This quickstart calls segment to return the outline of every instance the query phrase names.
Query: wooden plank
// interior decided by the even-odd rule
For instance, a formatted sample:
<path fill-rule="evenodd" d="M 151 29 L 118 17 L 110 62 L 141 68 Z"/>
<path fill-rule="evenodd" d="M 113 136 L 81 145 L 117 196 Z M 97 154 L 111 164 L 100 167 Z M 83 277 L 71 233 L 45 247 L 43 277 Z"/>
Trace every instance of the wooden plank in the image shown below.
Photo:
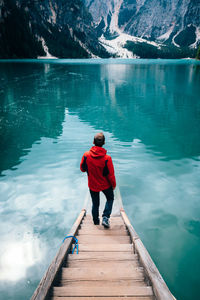
<path fill-rule="evenodd" d="M 115 224 L 111 224 L 110 228 L 109 229 L 105 229 L 102 225 L 95 225 L 91 223 L 87 223 L 89 224 L 81 224 L 81 227 L 79 228 L 84 229 L 89 229 L 87 230 L 95 229 L 93 230 L 97 229 L 110 230 L 122 230 L 120 229 L 126 230 L 126 226 L 124 225 Z"/>
<path fill-rule="evenodd" d="M 110 224 L 116 224 L 123 225 L 124 223 L 122 218 L 121 217 L 119 218 L 112 218 L 108 221 L 110 221 Z M 91 219 L 84 219 L 82 222 L 82 224 L 88 224 L 86 223 L 93 224 L 93 220 Z M 100 219 L 100 224 L 102 221 L 102 219 Z"/>
<path fill-rule="evenodd" d="M 152 296 L 132 296 L 127 298 L 123 297 L 105 297 L 102 299 L 102 297 L 83 297 L 85 298 L 79 297 L 53 297 L 52 300 L 78 300 L 82 299 L 86 300 L 126 300 L 124 299 L 131 300 L 154 300 L 154 297 Z"/>
<path fill-rule="evenodd" d="M 127 230 L 106 230 L 102 227 L 101 231 L 100 229 L 94 229 L 88 230 L 86 227 L 85 229 L 81 229 L 78 231 L 78 235 L 77 237 L 81 235 L 91 235 L 91 236 L 95 235 L 100 236 L 98 235 L 106 236 L 115 235 L 119 236 L 117 235 L 124 236 L 128 236 L 128 234 Z"/>
<path fill-rule="evenodd" d="M 45 299 L 55 278 L 58 273 L 67 254 L 70 249 L 72 241 L 71 237 L 70 239 L 66 239 L 62 245 L 61 246 L 56 256 L 50 265 L 48 269 L 43 277 L 40 282 L 31 299 L 32 300 L 38 300 Z M 85 209 L 83 209 L 76 220 L 72 227 L 70 232 L 69 235 L 75 235 L 82 220 L 85 214 Z"/>
<path fill-rule="evenodd" d="M 87 272 L 85 268 L 62 268 L 62 279 L 71 280 L 91 280 L 91 285 L 93 281 L 100 280 L 109 280 L 120 279 L 124 280 L 129 279 L 144 279 L 143 268 L 133 268 L 135 267 L 124 268 L 120 267 L 115 269 L 111 267 L 109 268 L 103 268 L 105 269 L 99 268 L 87 268 Z"/>
<path fill-rule="evenodd" d="M 82 236 L 77 236 L 79 244 L 127 244 L 131 242 L 129 236 L 116 236 L 118 235 L 112 236 L 99 236 L 82 235 Z"/>
<path fill-rule="evenodd" d="M 175 299 L 173 295 L 171 293 L 162 277 L 154 263 L 151 258 L 148 252 L 140 239 L 136 239 L 135 244 L 136 250 L 145 269 L 146 273 L 148 276 L 152 284 L 155 295 L 157 300 L 173 300 Z"/>
<path fill-rule="evenodd" d="M 90 245 L 84 244 L 79 244 L 79 251 L 82 252 L 102 252 L 133 252 L 133 245 L 131 244 L 96 244 L 88 244 Z"/>
<path fill-rule="evenodd" d="M 69 254 L 68 257 L 68 261 L 108 261 L 112 260 L 113 261 L 117 260 L 117 261 L 121 260 L 125 261 L 128 260 L 138 260 L 138 255 L 130 252 L 124 252 L 126 253 L 120 252 L 80 252 L 78 255 L 74 253 L 75 254 Z"/>
<path fill-rule="evenodd" d="M 133 228 L 124 210 L 122 208 L 121 210 L 121 214 L 129 232 L 132 240 L 135 246 L 135 250 L 139 257 L 146 274 L 152 284 L 153 290 L 155 294 L 157 300 L 172 300 L 176 299 L 174 297 L 169 290 L 166 284 L 150 256 L 139 237 Z"/>
<path fill-rule="evenodd" d="M 129 286 L 129 287 L 120 286 L 112 288 L 106 286 L 102 288 L 103 287 L 96 287 L 91 285 L 89 286 L 79 286 L 78 290 L 73 288 L 75 287 L 70 286 L 64 287 L 54 287 L 53 290 L 53 296 L 61 297 L 64 296 L 72 296 L 70 297 L 77 296 L 81 297 L 94 296 L 99 296 L 103 297 L 108 296 L 117 296 L 115 297 L 124 296 L 128 297 L 131 296 L 151 296 L 153 295 L 152 288 L 150 287 L 139 287 L 137 286 L 133 287 Z"/>
<path fill-rule="evenodd" d="M 132 226 L 124 210 L 122 208 L 121 210 L 121 214 L 124 221 L 124 223 L 126 226 L 130 234 L 131 238 L 133 242 L 139 238 L 138 234 L 136 232 Z"/>
<path fill-rule="evenodd" d="M 138 267 L 140 266 L 138 261 L 137 260 L 129 261 L 120 260 L 122 261 L 100 261 L 89 260 L 85 261 L 68 261 L 67 263 L 67 267 L 74 268 L 86 268 L 90 267 L 101 268 L 106 268 L 110 266 L 118 268 L 125 267 L 129 268 L 131 266 Z"/>
<path fill-rule="evenodd" d="M 124 286 L 146 286 L 146 284 L 143 279 L 137 280 L 133 280 L 128 279 L 124 280 L 97 280 L 92 282 L 92 286 L 93 285 L 100 287 L 109 286 L 107 287 Z M 67 285 L 73 286 L 78 289 L 81 283 L 81 286 L 90 286 L 91 282 L 92 281 L 84 280 L 86 281 L 80 280 L 82 281 L 74 280 L 68 280 L 62 279 L 59 285 L 60 286 L 69 286 Z"/>

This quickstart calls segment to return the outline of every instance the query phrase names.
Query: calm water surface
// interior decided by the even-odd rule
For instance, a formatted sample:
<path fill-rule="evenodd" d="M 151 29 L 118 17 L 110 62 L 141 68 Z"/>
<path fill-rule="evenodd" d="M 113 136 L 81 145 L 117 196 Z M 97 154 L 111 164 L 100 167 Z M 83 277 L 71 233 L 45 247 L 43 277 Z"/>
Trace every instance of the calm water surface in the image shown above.
<path fill-rule="evenodd" d="M 67 61 L 60 60 L 40 62 L 0 62 L 0 69 L 0 234 L 1 238 L 0 255 L 0 300 L 10 299 L 21 300 L 29 299 L 83 205 L 87 190 L 86 175 L 79 172 L 79 165 L 82 154 L 92 146 L 93 135 L 99 130 L 104 130 L 106 137 L 106 148 L 113 158 L 118 184 L 127 213 L 171 290 L 177 299 L 190 300 L 199 299 L 200 240 L 200 64 L 189 60 L 171 61 L 155 60 Z"/>

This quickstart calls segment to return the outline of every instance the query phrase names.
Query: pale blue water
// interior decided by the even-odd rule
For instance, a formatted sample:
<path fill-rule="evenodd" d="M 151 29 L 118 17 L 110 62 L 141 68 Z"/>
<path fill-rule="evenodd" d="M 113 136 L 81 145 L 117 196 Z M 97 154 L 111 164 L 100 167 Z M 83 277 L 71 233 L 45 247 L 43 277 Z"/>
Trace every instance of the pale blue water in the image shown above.
<path fill-rule="evenodd" d="M 0 299 L 29 299 L 83 205 L 87 190 L 86 175 L 79 172 L 79 165 L 82 154 L 91 147 L 94 134 L 102 129 L 106 136 L 106 148 L 113 158 L 118 183 L 125 208 L 130 219 L 176 299 L 191 300 L 199 298 L 200 240 L 200 186 L 199 182 L 200 168 L 200 63 L 190 60 L 75 60 L 36 61 L 29 60 L 21 63 L 12 61 L 0 62 L 0 214 L 0 234 L 1 238 L 0 257 Z"/>

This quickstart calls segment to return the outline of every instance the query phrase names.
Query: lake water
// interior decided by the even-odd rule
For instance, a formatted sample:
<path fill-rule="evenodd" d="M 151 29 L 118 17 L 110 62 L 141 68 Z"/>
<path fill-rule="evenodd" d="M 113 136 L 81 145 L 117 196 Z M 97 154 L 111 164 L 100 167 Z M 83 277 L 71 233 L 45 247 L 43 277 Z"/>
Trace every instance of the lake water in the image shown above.
<path fill-rule="evenodd" d="M 79 165 L 82 154 L 91 147 L 94 134 L 100 130 L 104 131 L 106 138 L 106 148 L 113 159 L 118 184 L 126 211 L 131 221 L 175 297 L 182 300 L 193 300 L 199 298 L 200 242 L 200 63 L 190 60 L 54 60 L 38 61 L 31 60 L 22 62 L 0 62 L 0 231 L 1 240 L 0 255 L 0 299 L 25 300 L 29 299 L 74 221 L 83 205 L 87 190 L 87 176 L 79 171 Z"/>

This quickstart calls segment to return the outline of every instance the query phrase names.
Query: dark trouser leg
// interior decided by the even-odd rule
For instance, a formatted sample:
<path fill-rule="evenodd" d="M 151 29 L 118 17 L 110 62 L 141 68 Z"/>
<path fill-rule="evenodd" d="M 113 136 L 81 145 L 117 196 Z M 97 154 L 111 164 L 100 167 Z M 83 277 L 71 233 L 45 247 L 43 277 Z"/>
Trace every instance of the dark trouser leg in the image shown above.
<path fill-rule="evenodd" d="M 99 222 L 99 206 L 100 202 L 99 197 L 99 192 L 95 192 L 91 190 L 90 191 L 90 192 L 92 200 L 92 212 L 93 220 L 94 224 L 98 224 Z"/>
<path fill-rule="evenodd" d="M 112 209 L 114 198 L 113 188 L 111 186 L 110 188 L 102 191 L 106 197 L 107 201 L 104 209 L 103 214 L 102 216 L 104 217 L 105 215 L 108 219 L 109 218 L 112 211 Z"/>

